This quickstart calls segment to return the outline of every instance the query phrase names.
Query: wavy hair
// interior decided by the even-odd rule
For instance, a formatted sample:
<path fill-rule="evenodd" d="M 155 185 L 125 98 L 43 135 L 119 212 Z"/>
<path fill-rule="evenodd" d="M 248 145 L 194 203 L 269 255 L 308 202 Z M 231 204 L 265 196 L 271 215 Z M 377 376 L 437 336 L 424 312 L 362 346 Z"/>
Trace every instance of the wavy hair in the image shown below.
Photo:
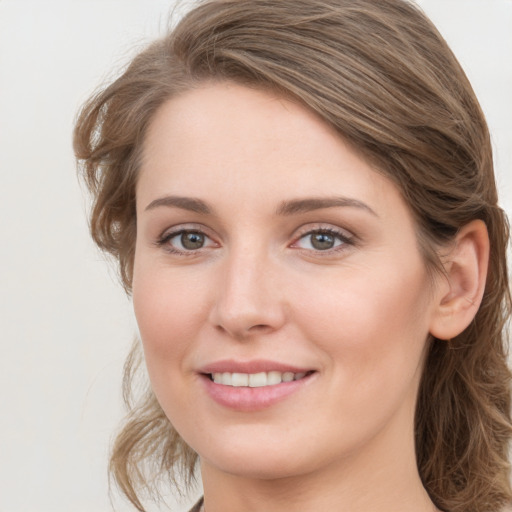
<path fill-rule="evenodd" d="M 74 146 L 81 174 L 94 198 L 89 223 L 95 244 L 118 260 L 122 284 L 130 293 L 136 233 L 135 188 L 145 134 L 157 109 L 167 100 L 206 81 L 227 80 L 275 93 L 298 102 L 317 114 L 397 186 L 415 218 L 419 243 L 428 269 L 441 270 L 436 248 L 451 241 L 460 228 L 478 218 L 486 223 L 490 239 L 490 262 L 483 302 L 472 324 L 456 338 L 446 341 L 431 339 L 419 390 L 415 420 L 417 464 L 424 485 L 436 506 L 448 512 L 496 512 L 511 503 L 508 450 L 511 433 L 510 402 L 510 374 L 506 360 L 507 347 L 506 326 L 512 310 L 506 263 L 509 223 L 498 205 L 490 140 L 486 122 L 468 79 L 447 44 L 427 17 L 411 2 L 402 0 L 212 0 L 200 2 L 174 29 L 136 56 L 119 78 L 92 97 L 81 109 L 74 132 Z M 161 478 L 192 478 L 197 455 L 180 439 L 149 389 L 135 403 L 127 399 L 130 411 L 113 447 L 110 469 L 120 488 L 138 510 L 143 511 L 142 494 Z M 139 350 L 137 343 L 125 368 L 125 391 L 130 391 Z"/>

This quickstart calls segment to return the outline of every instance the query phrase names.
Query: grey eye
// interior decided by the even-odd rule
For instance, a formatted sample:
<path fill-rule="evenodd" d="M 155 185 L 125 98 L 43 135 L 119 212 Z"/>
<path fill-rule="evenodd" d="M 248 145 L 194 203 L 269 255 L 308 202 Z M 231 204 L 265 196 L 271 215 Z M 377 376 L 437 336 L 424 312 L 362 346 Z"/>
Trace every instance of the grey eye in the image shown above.
<path fill-rule="evenodd" d="M 189 250 L 195 250 L 199 249 L 203 247 L 205 243 L 205 235 L 201 233 L 197 232 L 182 232 L 179 240 L 183 248 Z"/>
<path fill-rule="evenodd" d="M 331 233 L 330 231 L 322 230 L 314 230 L 307 233 L 300 238 L 296 244 L 299 248 L 315 251 L 325 251 L 336 248 L 345 244 L 350 243 L 349 239 L 342 233 Z"/>
<path fill-rule="evenodd" d="M 334 247 L 336 242 L 336 238 L 332 235 L 328 233 L 314 233 L 310 235 L 310 242 L 312 247 L 318 250 L 326 250 L 330 249 Z"/>

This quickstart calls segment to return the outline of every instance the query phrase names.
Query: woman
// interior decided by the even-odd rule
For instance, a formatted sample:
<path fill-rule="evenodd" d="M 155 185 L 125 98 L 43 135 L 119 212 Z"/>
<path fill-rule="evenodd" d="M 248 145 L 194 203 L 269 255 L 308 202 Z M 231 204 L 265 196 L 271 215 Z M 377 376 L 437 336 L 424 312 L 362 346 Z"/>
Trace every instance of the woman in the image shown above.
<path fill-rule="evenodd" d="M 214 0 L 200 3 L 172 32 L 136 57 L 122 76 L 86 104 L 75 127 L 75 150 L 94 200 L 90 230 L 99 247 L 117 257 L 123 284 L 132 296 L 152 390 L 134 404 L 114 447 L 110 468 L 121 489 L 138 510 L 144 510 L 140 493 L 178 478 L 192 479 L 198 461 L 205 497 L 194 509 L 210 512 L 255 510 L 446 511 L 499 511 L 510 505 L 508 446 L 510 435 L 510 374 L 506 364 L 505 324 L 511 312 L 506 265 L 508 224 L 497 200 L 488 130 L 473 91 L 457 61 L 435 28 L 415 6 L 402 0 Z M 127 390 L 140 357 L 137 343 L 126 365 Z"/>

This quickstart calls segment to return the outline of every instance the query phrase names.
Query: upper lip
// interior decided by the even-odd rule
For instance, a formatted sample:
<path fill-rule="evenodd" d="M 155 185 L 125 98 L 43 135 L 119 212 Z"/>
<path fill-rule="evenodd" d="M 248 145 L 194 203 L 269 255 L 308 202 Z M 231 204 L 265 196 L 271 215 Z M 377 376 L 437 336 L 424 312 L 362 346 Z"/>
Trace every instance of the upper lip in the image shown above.
<path fill-rule="evenodd" d="M 301 367 L 279 362 L 269 360 L 259 359 L 257 360 L 244 361 L 226 360 L 222 360 L 210 363 L 200 368 L 198 372 L 203 374 L 224 373 L 243 373 L 250 374 L 274 371 L 283 372 L 301 373 L 313 371 L 313 368 Z"/>

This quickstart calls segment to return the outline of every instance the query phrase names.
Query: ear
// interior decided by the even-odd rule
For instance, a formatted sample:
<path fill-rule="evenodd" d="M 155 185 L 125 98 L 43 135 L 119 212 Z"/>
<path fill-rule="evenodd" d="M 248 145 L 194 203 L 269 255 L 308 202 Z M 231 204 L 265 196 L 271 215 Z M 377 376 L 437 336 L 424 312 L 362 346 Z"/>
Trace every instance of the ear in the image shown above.
<path fill-rule="evenodd" d="M 462 228 L 457 234 L 453 245 L 448 253 L 442 258 L 446 275 L 441 276 L 437 284 L 435 310 L 431 319 L 430 334 L 439 339 L 450 339 L 458 335 L 471 323 L 479 308 L 484 293 L 489 257 L 489 239 L 486 224 L 480 220 L 474 220 Z"/>

